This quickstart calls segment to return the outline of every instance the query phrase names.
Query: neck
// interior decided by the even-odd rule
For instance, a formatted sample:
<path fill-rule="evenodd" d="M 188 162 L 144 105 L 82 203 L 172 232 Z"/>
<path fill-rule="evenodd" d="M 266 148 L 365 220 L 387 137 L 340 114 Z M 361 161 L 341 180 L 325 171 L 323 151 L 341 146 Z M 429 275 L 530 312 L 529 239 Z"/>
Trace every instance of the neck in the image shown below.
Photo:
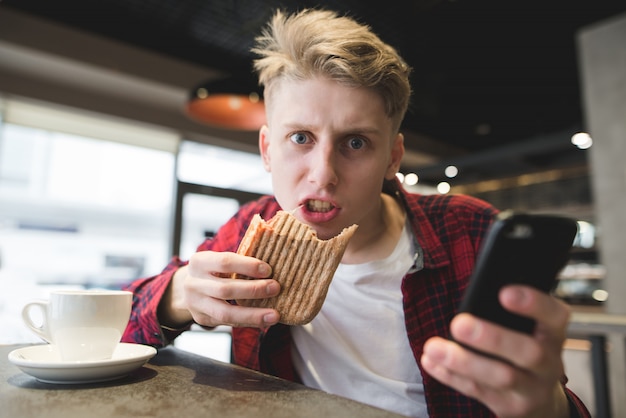
<path fill-rule="evenodd" d="M 350 242 L 341 263 L 350 264 L 357 264 L 382 259 L 390 255 L 397 243 L 404 226 L 406 214 L 400 204 L 392 197 L 382 193 L 379 208 L 376 215 L 372 217 L 374 221 L 362 226 L 360 225 Z"/>

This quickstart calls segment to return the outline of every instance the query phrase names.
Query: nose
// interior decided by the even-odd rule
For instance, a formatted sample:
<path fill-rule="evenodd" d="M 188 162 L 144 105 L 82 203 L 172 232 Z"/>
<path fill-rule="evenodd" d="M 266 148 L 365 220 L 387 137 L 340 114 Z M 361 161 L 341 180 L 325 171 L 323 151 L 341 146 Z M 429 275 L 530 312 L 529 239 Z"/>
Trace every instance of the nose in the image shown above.
<path fill-rule="evenodd" d="M 320 188 L 325 188 L 336 185 L 338 180 L 337 167 L 337 156 L 333 145 L 322 141 L 319 141 L 310 154 L 308 180 L 312 183 L 316 185 Z"/>

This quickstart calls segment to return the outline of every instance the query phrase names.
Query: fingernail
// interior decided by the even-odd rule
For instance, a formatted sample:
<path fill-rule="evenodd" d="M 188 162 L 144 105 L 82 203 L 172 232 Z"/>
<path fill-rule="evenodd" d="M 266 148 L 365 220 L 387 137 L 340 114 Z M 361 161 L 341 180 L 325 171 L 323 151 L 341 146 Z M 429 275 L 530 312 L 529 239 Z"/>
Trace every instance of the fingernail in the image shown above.
<path fill-rule="evenodd" d="M 276 295 L 279 290 L 278 284 L 275 282 L 270 282 L 266 287 L 266 293 L 268 296 L 272 296 Z"/>
<path fill-rule="evenodd" d="M 263 320 L 266 325 L 272 325 L 279 321 L 278 320 L 279 318 L 277 313 L 276 312 L 272 312 L 265 315 L 264 314 Z"/>
<path fill-rule="evenodd" d="M 430 344 L 425 351 L 426 356 L 428 357 L 430 361 L 434 363 L 438 363 L 442 362 L 445 358 L 446 354 L 444 350 L 436 344 Z"/>
<path fill-rule="evenodd" d="M 453 322 L 453 335 L 460 340 L 468 342 L 474 341 L 479 338 L 482 331 L 482 325 L 478 321 L 468 318 L 464 316 L 458 316 Z"/>
<path fill-rule="evenodd" d="M 515 306 L 520 306 L 524 304 L 526 298 L 526 294 L 523 290 L 518 287 L 508 287 L 503 289 L 503 293 L 502 297 L 506 300 L 506 303 L 511 304 Z"/>
<path fill-rule="evenodd" d="M 258 269 L 259 274 L 263 276 L 264 277 L 266 277 L 270 275 L 272 271 L 270 266 L 266 264 L 259 264 Z"/>

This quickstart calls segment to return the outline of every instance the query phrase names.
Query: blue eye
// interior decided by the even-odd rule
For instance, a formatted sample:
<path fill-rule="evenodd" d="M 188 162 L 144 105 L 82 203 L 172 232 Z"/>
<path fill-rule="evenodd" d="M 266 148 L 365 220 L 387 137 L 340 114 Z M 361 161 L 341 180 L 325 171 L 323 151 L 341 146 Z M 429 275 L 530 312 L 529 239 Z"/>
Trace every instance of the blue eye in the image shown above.
<path fill-rule="evenodd" d="M 308 139 L 306 135 L 302 133 L 295 133 L 290 136 L 290 140 L 295 143 L 298 144 L 306 144 Z"/>
<path fill-rule="evenodd" d="M 348 142 L 349 148 L 357 150 L 363 148 L 365 144 L 365 142 L 362 138 L 358 137 L 352 137 Z"/>

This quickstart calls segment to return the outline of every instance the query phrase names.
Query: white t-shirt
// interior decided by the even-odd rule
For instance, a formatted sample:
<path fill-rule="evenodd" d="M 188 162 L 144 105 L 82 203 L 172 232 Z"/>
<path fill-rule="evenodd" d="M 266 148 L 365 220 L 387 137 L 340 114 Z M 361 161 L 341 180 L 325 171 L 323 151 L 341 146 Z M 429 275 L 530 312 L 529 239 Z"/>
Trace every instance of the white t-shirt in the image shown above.
<path fill-rule="evenodd" d="M 295 366 L 305 385 L 408 416 L 428 418 L 421 375 L 409 345 L 405 326 L 402 302 L 401 283 L 403 277 L 414 264 L 414 252 L 410 234 L 406 225 L 399 241 L 391 256 L 385 259 L 356 265 L 340 264 L 331 284 L 324 304 L 320 312 L 310 324 L 292 328 L 293 345 L 292 354 Z"/>

